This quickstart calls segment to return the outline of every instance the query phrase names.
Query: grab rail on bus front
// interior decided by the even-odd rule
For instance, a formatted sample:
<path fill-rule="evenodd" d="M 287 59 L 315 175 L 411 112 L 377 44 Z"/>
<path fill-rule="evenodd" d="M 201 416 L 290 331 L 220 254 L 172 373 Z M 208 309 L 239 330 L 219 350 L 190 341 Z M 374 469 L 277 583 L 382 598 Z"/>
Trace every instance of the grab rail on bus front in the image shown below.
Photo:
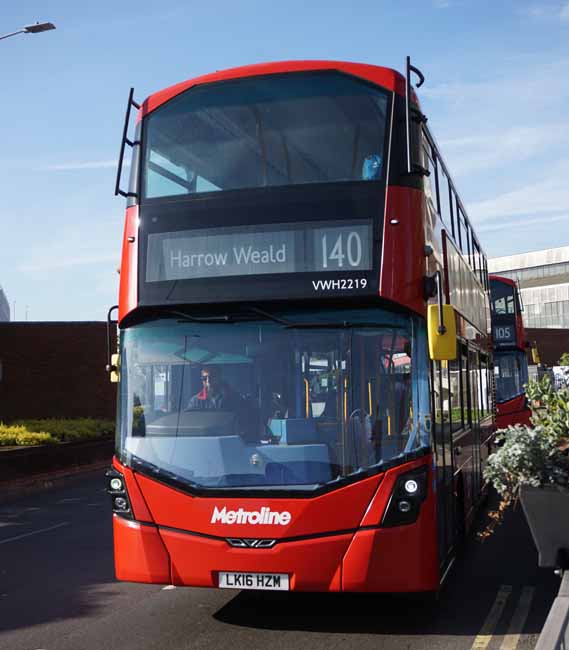
<path fill-rule="evenodd" d="M 119 194 L 127 198 L 138 196 L 136 192 L 124 191 L 120 188 L 122 170 L 125 147 L 128 143 L 129 147 L 133 147 L 140 144 L 140 140 L 131 140 L 127 137 L 130 118 L 131 109 L 134 105 L 135 109 L 140 109 L 140 105 L 133 98 L 134 88 L 131 88 L 129 94 L 126 111 L 121 144 L 119 156 L 117 174 L 115 188 L 115 196 L 119 195 Z"/>
<path fill-rule="evenodd" d="M 113 354 L 116 354 L 117 348 L 119 346 L 115 346 L 115 350 L 113 353 L 112 344 L 112 328 L 113 324 L 116 328 L 118 321 L 112 319 L 112 314 L 114 310 L 118 310 L 118 305 L 114 305 L 108 310 L 107 317 L 107 363 L 105 368 L 108 373 L 117 372 L 117 364 L 113 364 Z"/>
<path fill-rule="evenodd" d="M 419 174 L 422 176 L 427 176 L 431 173 L 420 164 L 412 160 L 412 153 L 415 148 L 411 140 L 411 119 L 421 124 L 426 124 L 427 120 L 426 116 L 417 108 L 411 106 L 411 73 L 413 72 L 418 76 L 419 80 L 415 87 L 420 88 L 426 79 L 419 69 L 412 65 L 408 55 L 406 58 L 406 91 L 405 95 L 406 109 L 406 135 L 407 157 L 407 174 Z"/>
<path fill-rule="evenodd" d="M 521 312 L 524 312 L 524 308 L 523 297 L 521 291 L 519 277 L 516 277 L 514 280 L 517 290 L 518 294 L 518 298 Z"/>

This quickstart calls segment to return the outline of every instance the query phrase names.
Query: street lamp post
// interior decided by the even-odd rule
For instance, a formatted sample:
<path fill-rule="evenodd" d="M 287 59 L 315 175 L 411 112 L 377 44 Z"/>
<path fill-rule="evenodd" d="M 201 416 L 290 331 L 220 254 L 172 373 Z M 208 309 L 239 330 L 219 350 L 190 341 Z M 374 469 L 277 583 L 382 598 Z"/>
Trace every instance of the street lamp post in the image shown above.
<path fill-rule="evenodd" d="M 0 40 L 1 40 L 23 33 L 33 34 L 42 32 L 52 30 L 56 28 L 54 24 L 50 22 L 37 22 L 37 23 L 25 26 L 21 29 L 17 31 L 0 36 Z"/>

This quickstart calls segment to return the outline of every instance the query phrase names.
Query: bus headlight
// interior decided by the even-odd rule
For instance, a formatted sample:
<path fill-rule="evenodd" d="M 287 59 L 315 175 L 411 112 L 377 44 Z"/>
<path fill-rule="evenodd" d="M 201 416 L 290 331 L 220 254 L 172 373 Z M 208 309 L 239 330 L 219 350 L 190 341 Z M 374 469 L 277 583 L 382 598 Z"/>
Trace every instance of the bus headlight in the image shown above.
<path fill-rule="evenodd" d="M 410 495 L 415 495 L 419 488 L 417 481 L 413 480 L 414 479 L 410 479 L 406 481 L 405 480 L 404 488 L 406 492 Z"/>
<path fill-rule="evenodd" d="M 428 468 L 426 465 L 401 475 L 397 479 L 383 518 L 381 524 L 382 527 L 391 527 L 411 524 L 415 522 L 419 516 L 421 505 L 427 496 L 428 486 Z"/>
<path fill-rule="evenodd" d="M 126 483 L 123 475 L 114 468 L 112 468 L 106 472 L 107 484 L 107 493 L 111 496 L 113 513 L 118 514 L 122 517 L 133 519 L 133 515 L 129 497 L 126 487 Z"/>
<path fill-rule="evenodd" d="M 129 509 L 129 505 L 127 499 L 123 497 L 115 497 L 113 501 L 113 509 L 120 512 L 123 512 Z"/>

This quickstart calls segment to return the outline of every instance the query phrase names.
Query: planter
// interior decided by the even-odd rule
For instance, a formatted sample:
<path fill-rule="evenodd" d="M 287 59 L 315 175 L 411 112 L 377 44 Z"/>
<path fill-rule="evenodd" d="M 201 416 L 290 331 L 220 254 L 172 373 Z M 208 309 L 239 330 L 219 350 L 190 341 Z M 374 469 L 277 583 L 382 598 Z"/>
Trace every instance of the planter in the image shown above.
<path fill-rule="evenodd" d="M 89 464 L 107 459 L 110 464 L 114 450 L 114 439 L 110 437 L 100 439 L 35 446 L 6 449 L 0 448 L 0 484 L 7 482 L 65 469 Z"/>
<path fill-rule="evenodd" d="M 554 568 L 569 569 L 569 490 L 554 486 L 536 487 L 522 485 L 520 491 L 520 498 L 539 556 L 539 566 L 545 568 Z"/>

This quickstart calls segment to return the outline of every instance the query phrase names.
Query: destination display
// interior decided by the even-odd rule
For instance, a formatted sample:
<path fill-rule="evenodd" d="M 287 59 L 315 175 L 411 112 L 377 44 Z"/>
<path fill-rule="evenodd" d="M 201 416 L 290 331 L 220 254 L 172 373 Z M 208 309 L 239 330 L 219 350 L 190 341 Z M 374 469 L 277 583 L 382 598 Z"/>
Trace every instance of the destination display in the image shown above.
<path fill-rule="evenodd" d="M 516 335 L 515 326 L 513 325 L 497 325 L 493 327 L 493 335 L 494 341 L 497 346 L 515 344 L 516 340 L 515 335 Z"/>
<path fill-rule="evenodd" d="M 372 218 L 363 220 L 305 222 L 191 230 L 149 234 L 146 262 L 146 283 L 180 280 L 275 274 L 351 271 L 364 271 L 372 269 L 372 249 L 373 237 Z"/>

